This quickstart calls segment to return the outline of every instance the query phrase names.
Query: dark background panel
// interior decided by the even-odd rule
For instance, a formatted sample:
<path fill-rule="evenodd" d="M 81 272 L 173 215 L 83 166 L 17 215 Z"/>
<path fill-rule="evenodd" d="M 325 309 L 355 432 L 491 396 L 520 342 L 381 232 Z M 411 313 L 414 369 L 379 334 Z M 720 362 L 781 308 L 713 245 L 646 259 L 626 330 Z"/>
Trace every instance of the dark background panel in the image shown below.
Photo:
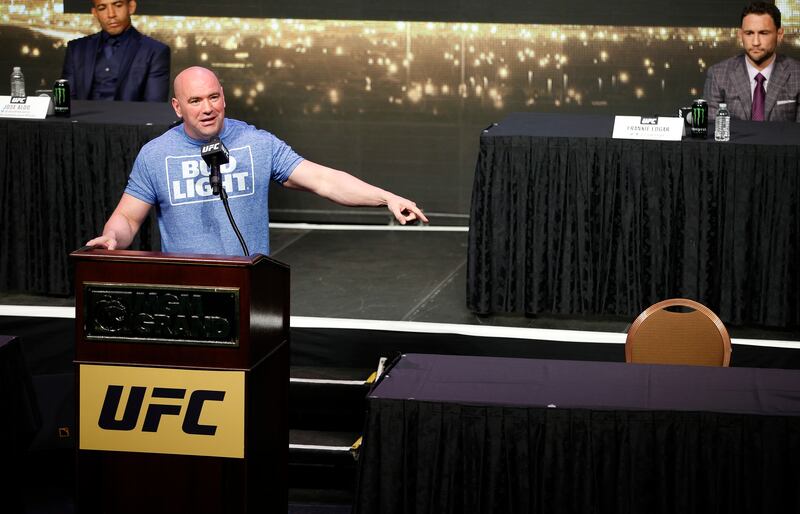
<path fill-rule="evenodd" d="M 662 0 L 658 1 L 618 0 L 611 2 L 596 2 L 592 0 L 535 1 L 527 0 L 497 0 L 490 2 L 483 0 L 399 0 L 392 2 L 377 0 L 306 0 L 301 2 L 238 0 L 221 3 L 214 1 L 174 0 L 170 2 L 141 2 L 138 8 L 139 14 L 226 17 L 321 19 L 496 22 L 503 23 L 567 23 L 572 24 L 733 27 L 738 25 L 738 5 L 727 0 Z M 65 0 L 64 5 L 66 13 L 86 13 L 87 0 Z"/>
<path fill-rule="evenodd" d="M 344 169 L 365 180 L 377 180 L 381 187 L 412 199 L 425 209 L 432 209 L 438 213 L 462 213 L 453 220 L 439 218 L 438 223 L 465 225 L 472 185 L 471 173 L 461 173 L 457 170 L 473 170 L 481 125 L 475 125 L 464 129 L 469 133 L 464 136 L 456 123 L 403 122 L 389 119 L 383 122 L 296 120 L 275 119 L 270 129 L 292 145 L 300 154 L 311 160 L 338 169 Z M 342 220 L 351 209 L 340 207 L 320 197 L 289 190 L 276 186 L 271 189 L 271 216 L 274 221 L 311 220 L 297 209 L 313 210 L 315 220 Z M 391 217 L 387 209 L 359 209 L 352 213 L 363 221 L 370 219 L 380 223 L 389 222 Z"/>

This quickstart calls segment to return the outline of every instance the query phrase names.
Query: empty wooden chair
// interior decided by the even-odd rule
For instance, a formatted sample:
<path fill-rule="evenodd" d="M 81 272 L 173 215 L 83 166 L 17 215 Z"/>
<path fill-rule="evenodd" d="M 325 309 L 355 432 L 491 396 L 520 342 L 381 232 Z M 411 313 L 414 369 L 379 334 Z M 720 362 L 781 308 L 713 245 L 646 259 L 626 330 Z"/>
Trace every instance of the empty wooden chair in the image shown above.
<path fill-rule="evenodd" d="M 729 366 L 732 348 L 729 335 L 723 323 L 710 309 L 699 303 L 688 299 L 678 298 L 663 301 L 652 305 L 639 315 L 628 331 L 625 350 L 626 362 L 643 363 L 701 365 L 712 366 Z M 685 312 L 667 309 L 680 307 L 691 309 Z"/>

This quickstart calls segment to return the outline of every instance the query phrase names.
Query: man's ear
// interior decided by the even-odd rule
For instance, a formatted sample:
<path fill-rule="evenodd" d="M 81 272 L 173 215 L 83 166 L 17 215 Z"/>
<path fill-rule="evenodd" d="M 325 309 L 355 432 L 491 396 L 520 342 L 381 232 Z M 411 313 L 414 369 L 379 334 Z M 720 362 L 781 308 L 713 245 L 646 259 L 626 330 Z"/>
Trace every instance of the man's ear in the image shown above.
<path fill-rule="evenodd" d="M 780 44 L 782 41 L 784 34 L 784 28 L 782 27 L 777 30 L 777 42 Z"/>
<path fill-rule="evenodd" d="M 136 10 L 137 4 L 135 0 L 129 0 L 128 3 L 128 10 L 130 15 L 134 14 Z"/>
<path fill-rule="evenodd" d="M 176 114 L 179 118 L 183 118 L 182 117 L 181 111 L 179 103 L 176 98 L 172 97 L 171 104 Z"/>

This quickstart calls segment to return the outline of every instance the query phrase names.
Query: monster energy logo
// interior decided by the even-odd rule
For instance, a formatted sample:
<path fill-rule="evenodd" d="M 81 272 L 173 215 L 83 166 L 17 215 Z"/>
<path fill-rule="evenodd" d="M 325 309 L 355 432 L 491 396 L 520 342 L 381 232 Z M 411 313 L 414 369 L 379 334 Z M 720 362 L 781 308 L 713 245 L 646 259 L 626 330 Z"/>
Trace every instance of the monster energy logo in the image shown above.
<path fill-rule="evenodd" d="M 694 124 L 697 128 L 701 128 L 705 123 L 705 110 L 702 105 L 700 106 L 693 106 L 692 111 L 692 119 Z"/>
<path fill-rule="evenodd" d="M 54 95 L 54 99 L 56 106 L 65 106 L 67 99 L 67 93 L 66 88 L 64 84 L 57 84 L 54 89 L 53 93 Z"/>

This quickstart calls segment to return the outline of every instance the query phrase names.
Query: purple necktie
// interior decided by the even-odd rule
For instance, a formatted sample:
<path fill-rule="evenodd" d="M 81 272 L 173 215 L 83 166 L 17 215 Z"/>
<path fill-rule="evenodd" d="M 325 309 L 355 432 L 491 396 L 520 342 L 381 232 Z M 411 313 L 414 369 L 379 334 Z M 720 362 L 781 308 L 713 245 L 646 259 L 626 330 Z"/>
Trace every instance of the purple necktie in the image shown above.
<path fill-rule="evenodd" d="M 765 93 L 764 84 L 765 78 L 760 72 L 754 77 L 757 83 L 753 95 L 753 99 L 751 113 L 751 120 L 756 121 L 765 121 L 765 116 L 764 108 L 765 106 Z"/>

